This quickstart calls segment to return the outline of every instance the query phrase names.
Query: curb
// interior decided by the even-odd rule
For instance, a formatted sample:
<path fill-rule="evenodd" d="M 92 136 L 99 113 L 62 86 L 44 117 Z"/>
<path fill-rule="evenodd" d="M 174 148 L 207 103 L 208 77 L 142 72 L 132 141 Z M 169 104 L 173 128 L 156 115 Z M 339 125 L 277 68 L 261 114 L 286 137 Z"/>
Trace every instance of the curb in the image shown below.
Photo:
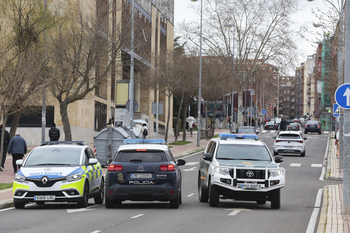
<path fill-rule="evenodd" d="M 180 158 L 188 156 L 196 153 L 203 152 L 205 149 L 205 147 L 199 147 L 201 148 L 197 148 L 185 153 L 181 154 L 174 155 L 175 158 Z"/>

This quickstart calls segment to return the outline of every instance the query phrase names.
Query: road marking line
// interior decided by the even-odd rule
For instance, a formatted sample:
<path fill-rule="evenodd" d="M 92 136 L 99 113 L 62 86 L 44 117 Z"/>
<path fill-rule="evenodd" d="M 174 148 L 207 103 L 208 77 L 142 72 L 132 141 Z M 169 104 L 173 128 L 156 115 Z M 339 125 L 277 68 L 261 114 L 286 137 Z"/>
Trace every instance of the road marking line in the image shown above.
<path fill-rule="evenodd" d="M 144 215 L 145 214 L 140 214 L 132 217 L 130 217 L 134 219 L 140 217 Z"/>
<path fill-rule="evenodd" d="M 240 212 L 241 211 L 251 211 L 253 210 L 245 209 L 224 209 L 227 210 L 234 210 L 229 214 L 227 215 L 234 216 Z"/>
<path fill-rule="evenodd" d="M 322 167 L 324 165 L 320 164 L 311 164 L 311 167 Z"/>
<path fill-rule="evenodd" d="M 198 164 L 200 162 L 189 162 L 184 165 L 187 165 L 192 166 Z"/>
<path fill-rule="evenodd" d="M 193 167 L 189 169 L 182 169 L 185 171 L 192 171 L 196 169 L 196 167 Z"/>
<path fill-rule="evenodd" d="M 306 233 L 310 233 L 314 232 L 317 220 L 318 214 L 320 210 L 321 204 L 321 199 L 323 191 L 323 189 L 319 189 L 317 195 L 315 203 L 315 206 L 312 215 L 311 215 L 307 230 L 306 229 Z"/>
<path fill-rule="evenodd" d="M 187 196 L 188 197 L 190 197 L 194 195 L 194 193 L 192 193 Z"/>
<path fill-rule="evenodd" d="M 291 163 L 290 166 L 293 167 L 300 167 L 301 165 L 301 163 Z"/>
<path fill-rule="evenodd" d="M 103 231 L 101 230 L 97 230 L 92 232 L 90 233 L 98 233 Z"/>

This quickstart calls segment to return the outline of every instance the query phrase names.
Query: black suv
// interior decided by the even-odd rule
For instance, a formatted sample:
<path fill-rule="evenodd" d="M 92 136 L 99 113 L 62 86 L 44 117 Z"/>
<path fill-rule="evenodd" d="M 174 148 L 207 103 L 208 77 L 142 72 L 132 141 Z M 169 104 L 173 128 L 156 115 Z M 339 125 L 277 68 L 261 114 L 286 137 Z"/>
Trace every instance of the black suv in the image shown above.
<path fill-rule="evenodd" d="M 311 120 L 310 120 L 305 123 L 304 132 L 306 135 L 309 132 L 316 132 L 320 134 L 322 133 L 321 129 L 321 125 L 319 121 Z"/>

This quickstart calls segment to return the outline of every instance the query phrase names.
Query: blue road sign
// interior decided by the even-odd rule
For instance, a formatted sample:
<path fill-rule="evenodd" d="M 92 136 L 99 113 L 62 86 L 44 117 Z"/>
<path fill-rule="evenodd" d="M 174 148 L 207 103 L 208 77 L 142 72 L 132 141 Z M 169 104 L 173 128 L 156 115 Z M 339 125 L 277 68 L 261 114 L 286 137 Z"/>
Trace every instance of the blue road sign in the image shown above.
<path fill-rule="evenodd" d="M 262 111 L 262 114 L 266 114 L 266 110 L 264 108 Z"/>
<path fill-rule="evenodd" d="M 338 87 L 335 93 L 335 99 L 339 106 L 343 108 L 344 109 L 350 109 L 350 84 L 348 83 L 346 84 L 344 84 Z"/>
<path fill-rule="evenodd" d="M 336 102 L 334 105 L 333 103 L 333 116 L 335 116 L 335 117 L 339 116 L 339 109 L 340 111 L 339 106 Z"/>

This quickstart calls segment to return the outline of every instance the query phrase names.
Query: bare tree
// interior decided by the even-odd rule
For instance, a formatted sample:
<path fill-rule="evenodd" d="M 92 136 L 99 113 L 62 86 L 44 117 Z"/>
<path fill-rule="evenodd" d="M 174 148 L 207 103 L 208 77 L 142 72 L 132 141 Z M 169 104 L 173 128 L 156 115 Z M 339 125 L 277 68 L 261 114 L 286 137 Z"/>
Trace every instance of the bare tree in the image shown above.
<path fill-rule="evenodd" d="M 287 0 L 283 1 L 277 0 L 204 0 L 203 19 L 203 40 L 204 44 L 203 49 L 204 53 L 211 55 L 232 57 L 233 32 L 224 26 L 227 24 L 234 24 L 235 38 L 235 59 L 234 87 L 238 94 L 238 102 L 240 107 L 242 104 L 242 96 L 244 87 L 248 81 L 261 65 L 268 62 L 279 67 L 287 67 L 294 64 L 297 58 L 296 54 L 297 48 L 294 39 L 299 33 L 292 28 L 291 16 L 297 9 L 297 0 Z M 184 36 L 194 44 L 198 46 L 197 42 L 199 35 L 198 26 L 193 23 L 184 23 L 181 26 L 181 31 Z M 239 115 L 238 124 L 240 124 L 241 115 Z M 282 73 L 286 71 L 280 70 Z"/>

